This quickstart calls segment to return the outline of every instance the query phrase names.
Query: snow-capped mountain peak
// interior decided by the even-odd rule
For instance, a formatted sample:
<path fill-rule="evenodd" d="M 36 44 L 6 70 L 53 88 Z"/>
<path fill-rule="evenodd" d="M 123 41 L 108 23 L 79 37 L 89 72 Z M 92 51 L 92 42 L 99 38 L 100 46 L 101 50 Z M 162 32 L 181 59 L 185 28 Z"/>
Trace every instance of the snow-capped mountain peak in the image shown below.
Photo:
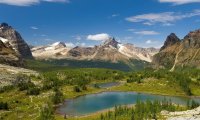
<path fill-rule="evenodd" d="M 66 43 L 62 42 L 55 42 L 55 43 L 45 46 L 43 46 L 35 47 L 31 49 L 34 57 L 41 59 L 46 59 L 51 58 L 56 59 L 66 57 L 66 56 L 68 52 L 71 48 L 66 46 Z"/>

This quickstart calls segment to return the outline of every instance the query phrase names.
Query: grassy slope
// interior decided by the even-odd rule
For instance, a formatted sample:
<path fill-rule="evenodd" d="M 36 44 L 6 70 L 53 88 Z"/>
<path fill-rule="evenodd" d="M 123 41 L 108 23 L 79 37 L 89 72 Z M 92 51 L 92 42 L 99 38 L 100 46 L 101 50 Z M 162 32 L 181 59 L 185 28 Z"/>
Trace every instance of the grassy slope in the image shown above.
<path fill-rule="evenodd" d="M 114 63 L 103 61 L 90 61 L 82 60 L 84 61 L 76 60 L 68 60 L 65 59 L 61 60 L 46 60 L 48 61 L 42 60 L 26 60 L 26 63 L 27 67 L 38 71 L 48 71 L 61 69 L 72 68 L 103 68 L 114 69 L 124 71 L 141 70 L 145 68 L 148 64 L 147 62 L 135 60 L 130 60 L 130 63 L 127 64 L 123 62 Z"/>
<path fill-rule="evenodd" d="M 114 90 L 121 91 L 133 91 L 146 93 L 155 94 L 165 95 L 180 96 L 185 96 L 185 94 L 181 89 L 179 86 L 178 88 L 176 84 L 169 84 L 168 81 L 164 80 L 165 79 L 159 80 L 151 78 L 150 78 L 139 84 L 134 82 L 135 83 L 127 83 L 124 85 L 111 88 Z"/>
<path fill-rule="evenodd" d="M 0 117 L 3 117 L 3 119 L 12 120 L 19 120 L 17 119 L 29 120 L 38 119 L 40 109 L 48 100 L 49 102 L 49 97 L 53 94 L 51 90 L 42 93 L 38 96 L 32 96 L 32 103 L 31 101 L 31 97 L 26 95 L 25 92 L 20 92 L 17 90 L 13 90 L 8 92 L 0 94 L 0 101 L 7 102 L 8 102 L 10 110 L 8 111 L 0 111 Z M 62 90 L 64 94 L 65 98 L 71 98 L 86 94 L 89 94 L 98 92 L 102 91 L 99 89 L 89 88 L 88 91 L 86 91 L 78 93 L 73 92 L 73 87 L 71 86 L 64 86 L 62 89 Z M 56 118 L 60 118 L 61 116 L 57 114 L 56 117 Z"/>

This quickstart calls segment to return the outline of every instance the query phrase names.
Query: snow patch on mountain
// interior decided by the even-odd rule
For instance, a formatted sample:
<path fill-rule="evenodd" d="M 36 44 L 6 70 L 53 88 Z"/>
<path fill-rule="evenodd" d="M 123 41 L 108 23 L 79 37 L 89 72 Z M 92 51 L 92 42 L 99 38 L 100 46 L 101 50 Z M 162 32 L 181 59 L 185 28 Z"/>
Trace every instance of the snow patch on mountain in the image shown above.
<path fill-rule="evenodd" d="M 147 50 L 144 48 L 140 48 L 133 46 L 135 45 L 129 44 L 124 44 L 126 45 L 122 44 L 118 44 L 119 48 L 118 51 L 124 55 L 130 58 L 135 59 L 143 60 L 149 62 L 153 61 L 152 60 L 152 56 L 155 54 L 157 53 L 155 52 L 151 52 Z"/>
<path fill-rule="evenodd" d="M 7 39 L 0 37 L 0 39 L 3 43 L 7 43 L 9 41 Z"/>
<path fill-rule="evenodd" d="M 119 47 L 118 51 L 123 54 L 129 57 L 133 57 L 127 52 L 129 51 L 127 51 L 125 46 L 122 45 L 124 44 L 119 44 L 118 47 Z"/>
<path fill-rule="evenodd" d="M 71 48 L 66 46 L 65 43 L 61 42 L 57 42 L 55 43 L 54 43 L 50 45 L 44 46 L 34 47 L 31 49 L 32 51 L 33 56 L 36 58 L 41 59 L 56 58 L 56 59 L 61 58 L 65 58 L 68 52 Z"/>

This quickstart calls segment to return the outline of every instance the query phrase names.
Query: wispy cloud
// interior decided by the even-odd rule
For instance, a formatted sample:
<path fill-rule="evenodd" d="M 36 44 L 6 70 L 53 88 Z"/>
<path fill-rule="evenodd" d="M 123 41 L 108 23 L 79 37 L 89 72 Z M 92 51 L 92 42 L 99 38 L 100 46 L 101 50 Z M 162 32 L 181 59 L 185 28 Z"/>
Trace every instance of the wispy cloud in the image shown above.
<path fill-rule="evenodd" d="M 155 31 L 137 31 L 133 33 L 136 33 L 134 34 L 145 35 L 156 35 L 161 34 Z"/>
<path fill-rule="evenodd" d="M 160 23 L 164 26 L 168 26 L 173 25 L 171 24 L 179 20 L 196 16 L 200 16 L 200 10 L 194 10 L 194 11 L 187 13 L 181 13 L 171 12 L 155 13 L 144 14 L 133 16 L 126 18 L 127 21 L 132 22 L 137 22 L 141 23 L 145 25 L 153 25 L 159 23 Z"/>
<path fill-rule="evenodd" d="M 33 26 L 29 27 L 34 30 L 38 30 L 40 28 Z"/>
<path fill-rule="evenodd" d="M 64 3 L 67 2 L 71 2 L 68 0 L 43 0 L 41 1 L 50 2 L 60 2 Z"/>
<path fill-rule="evenodd" d="M 109 16 L 108 15 L 108 19 L 110 19 L 115 18 L 120 16 L 120 14 L 113 14 Z"/>
<path fill-rule="evenodd" d="M 161 3 L 172 3 L 174 5 L 179 5 L 193 3 L 200 3 L 200 0 L 157 0 Z"/>
<path fill-rule="evenodd" d="M 150 22 L 144 22 L 143 24 L 145 25 L 152 26 L 154 24 Z"/>
<path fill-rule="evenodd" d="M 100 33 L 102 34 L 89 35 L 87 37 L 88 40 L 101 41 L 108 40 L 110 38 L 109 34 L 105 33 Z"/>
<path fill-rule="evenodd" d="M 0 0 L 0 4 L 14 5 L 17 6 L 29 6 L 33 5 L 38 4 L 41 2 L 57 2 L 64 3 L 68 3 L 71 1 L 67 0 Z"/>
<path fill-rule="evenodd" d="M 114 14 L 110 17 L 118 17 L 120 15 L 118 14 Z"/>

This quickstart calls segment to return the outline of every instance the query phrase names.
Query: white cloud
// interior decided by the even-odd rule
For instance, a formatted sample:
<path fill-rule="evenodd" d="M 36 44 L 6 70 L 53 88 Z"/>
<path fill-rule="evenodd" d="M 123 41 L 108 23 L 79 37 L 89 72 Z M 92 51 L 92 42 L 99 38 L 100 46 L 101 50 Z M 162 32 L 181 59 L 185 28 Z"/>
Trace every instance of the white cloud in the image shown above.
<path fill-rule="evenodd" d="M 132 22 L 140 22 L 146 25 L 153 25 L 157 23 L 161 23 L 164 26 L 168 26 L 173 24 L 171 23 L 178 21 L 176 20 L 181 20 L 185 18 L 188 18 L 196 16 L 200 16 L 200 10 L 194 10 L 193 12 L 185 13 L 181 13 L 169 12 L 157 13 L 153 13 L 138 15 L 126 18 L 127 21 Z"/>
<path fill-rule="evenodd" d="M 68 3 L 70 1 L 68 0 L 43 0 L 41 1 L 50 2 L 61 2 L 66 3 L 64 2 Z"/>
<path fill-rule="evenodd" d="M 38 30 L 40 28 L 33 26 L 31 27 L 30 28 L 34 30 Z"/>
<path fill-rule="evenodd" d="M 164 3 L 171 3 L 175 5 L 179 5 L 193 3 L 200 3 L 200 0 L 158 0 L 159 2 Z"/>
<path fill-rule="evenodd" d="M 22 6 L 27 6 L 37 4 L 41 1 L 39 0 L 0 0 L 0 3 L 11 5 Z"/>
<path fill-rule="evenodd" d="M 148 40 L 144 43 L 149 44 L 153 43 L 152 42 L 152 40 Z"/>
<path fill-rule="evenodd" d="M 101 33 L 101 34 L 92 35 L 88 35 L 87 38 L 88 40 L 101 41 L 108 40 L 110 38 L 109 34 L 105 33 Z"/>
<path fill-rule="evenodd" d="M 120 15 L 118 14 L 113 14 L 112 17 L 118 17 Z"/>
<path fill-rule="evenodd" d="M 162 47 L 164 43 L 162 41 L 153 39 L 147 39 L 149 40 L 144 40 L 144 42 L 140 42 L 136 43 L 136 46 L 146 48 L 155 47 L 153 48 L 158 48 L 158 49 Z M 142 38 L 141 40 L 143 41 Z"/>
<path fill-rule="evenodd" d="M 67 3 L 70 1 L 68 0 L 0 0 L 0 4 L 14 5 L 17 6 L 29 6 L 33 5 L 38 4 L 41 2 L 63 2 Z"/>
<path fill-rule="evenodd" d="M 158 42 L 159 41 L 153 40 L 148 40 L 144 43 L 149 44 L 154 44 Z"/>
<path fill-rule="evenodd" d="M 143 24 L 146 25 L 151 26 L 154 25 L 150 22 L 144 22 Z"/>
<path fill-rule="evenodd" d="M 134 34 L 147 35 L 156 35 L 161 34 L 155 31 L 138 31 L 133 33 L 136 33 Z"/>

